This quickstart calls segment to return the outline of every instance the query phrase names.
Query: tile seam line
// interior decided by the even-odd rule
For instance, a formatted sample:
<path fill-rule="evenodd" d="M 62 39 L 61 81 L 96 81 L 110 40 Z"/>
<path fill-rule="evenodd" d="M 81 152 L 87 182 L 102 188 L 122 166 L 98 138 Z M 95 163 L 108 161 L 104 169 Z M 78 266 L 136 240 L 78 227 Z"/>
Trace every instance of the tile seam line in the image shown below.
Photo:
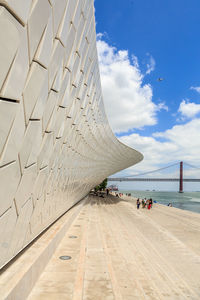
<path fill-rule="evenodd" d="M 0 7 L 4 7 L 17 21 L 18 22 L 24 27 L 27 25 L 20 19 L 20 18 L 17 14 L 13 12 L 11 8 L 6 3 L 2 3 L 1 2 Z"/>

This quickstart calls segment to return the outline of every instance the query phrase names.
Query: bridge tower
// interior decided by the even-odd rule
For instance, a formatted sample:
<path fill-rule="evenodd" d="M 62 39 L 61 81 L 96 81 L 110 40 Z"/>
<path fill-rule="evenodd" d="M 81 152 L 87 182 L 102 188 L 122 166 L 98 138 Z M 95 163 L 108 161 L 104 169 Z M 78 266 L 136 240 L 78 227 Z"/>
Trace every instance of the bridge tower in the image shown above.
<path fill-rule="evenodd" d="M 179 193 L 183 193 L 183 163 L 181 160 L 180 165 L 180 170 L 179 185 Z"/>

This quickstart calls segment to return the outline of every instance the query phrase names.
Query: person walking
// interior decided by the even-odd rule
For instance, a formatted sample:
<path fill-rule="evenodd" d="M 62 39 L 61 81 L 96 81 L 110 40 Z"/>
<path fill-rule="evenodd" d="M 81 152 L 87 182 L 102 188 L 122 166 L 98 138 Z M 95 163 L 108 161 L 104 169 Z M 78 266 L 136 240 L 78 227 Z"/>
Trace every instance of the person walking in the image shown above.
<path fill-rule="evenodd" d="M 142 208 L 146 208 L 145 207 L 146 204 L 144 199 L 142 199 Z"/>
<path fill-rule="evenodd" d="M 152 201 L 151 197 L 148 201 L 148 210 L 150 210 L 152 206 Z"/>
<path fill-rule="evenodd" d="M 138 198 L 136 203 L 137 205 L 137 209 L 139 209 L 140 205 L 140 199 Z"/>

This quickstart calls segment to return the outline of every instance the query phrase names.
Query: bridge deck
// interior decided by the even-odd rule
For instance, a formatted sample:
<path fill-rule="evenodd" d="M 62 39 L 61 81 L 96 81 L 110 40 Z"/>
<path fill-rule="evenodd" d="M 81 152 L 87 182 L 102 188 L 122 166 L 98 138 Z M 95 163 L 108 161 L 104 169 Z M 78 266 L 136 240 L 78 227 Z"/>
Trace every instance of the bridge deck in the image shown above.
<path fill-rule="evenodd" d="M 123 178 L 108 178 L 108 181 L 112 182 L 113 181 L 145 181 L 156 182 L 154 181 L 163 182 L 180 182 L 180 179 L 178 178 L 127 178 L 121 177 Z M 195 179 L 183 178 L 183 182 L 200 182 L 200 179 Z"/>
<path fill-rule="evenodd" d="M 125 202 L 111 196 L 105 199 L 91 196 L 69 229 L 29 296 L 28 300 L 49 299 L 82 300 L 106 300 L 161 299 L 200 299 L 200 215 L 163 206 L 155 205 L 151 211 L 144 209 L 136 210 L 135 202 Z M 62 255 L 72 256 L 70 260 L 59 260 Z"/>

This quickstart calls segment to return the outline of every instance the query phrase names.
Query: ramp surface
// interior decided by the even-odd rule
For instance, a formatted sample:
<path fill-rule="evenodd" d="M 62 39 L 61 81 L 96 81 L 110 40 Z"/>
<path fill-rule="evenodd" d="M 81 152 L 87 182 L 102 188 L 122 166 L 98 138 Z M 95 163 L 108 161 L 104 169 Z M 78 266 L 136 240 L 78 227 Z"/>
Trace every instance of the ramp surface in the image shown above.
<path fill-rule="evenodd" d="M 127 201 L 111 196 L 103 198 L 90 196 L 88 200 L 72 224 L 29 296 L 28 300 L 49 299 L 82 300 L 97 300 L 107 299 L 111 300 L 156 299 L 200 299 L 200 292 L 200 215 L 155 204 L 151 211 L 144 209 L 136 210 L 135 201 L 131 200 Z M 60 256 L 71 256 L 70 260 L 61 260 Z"/>

